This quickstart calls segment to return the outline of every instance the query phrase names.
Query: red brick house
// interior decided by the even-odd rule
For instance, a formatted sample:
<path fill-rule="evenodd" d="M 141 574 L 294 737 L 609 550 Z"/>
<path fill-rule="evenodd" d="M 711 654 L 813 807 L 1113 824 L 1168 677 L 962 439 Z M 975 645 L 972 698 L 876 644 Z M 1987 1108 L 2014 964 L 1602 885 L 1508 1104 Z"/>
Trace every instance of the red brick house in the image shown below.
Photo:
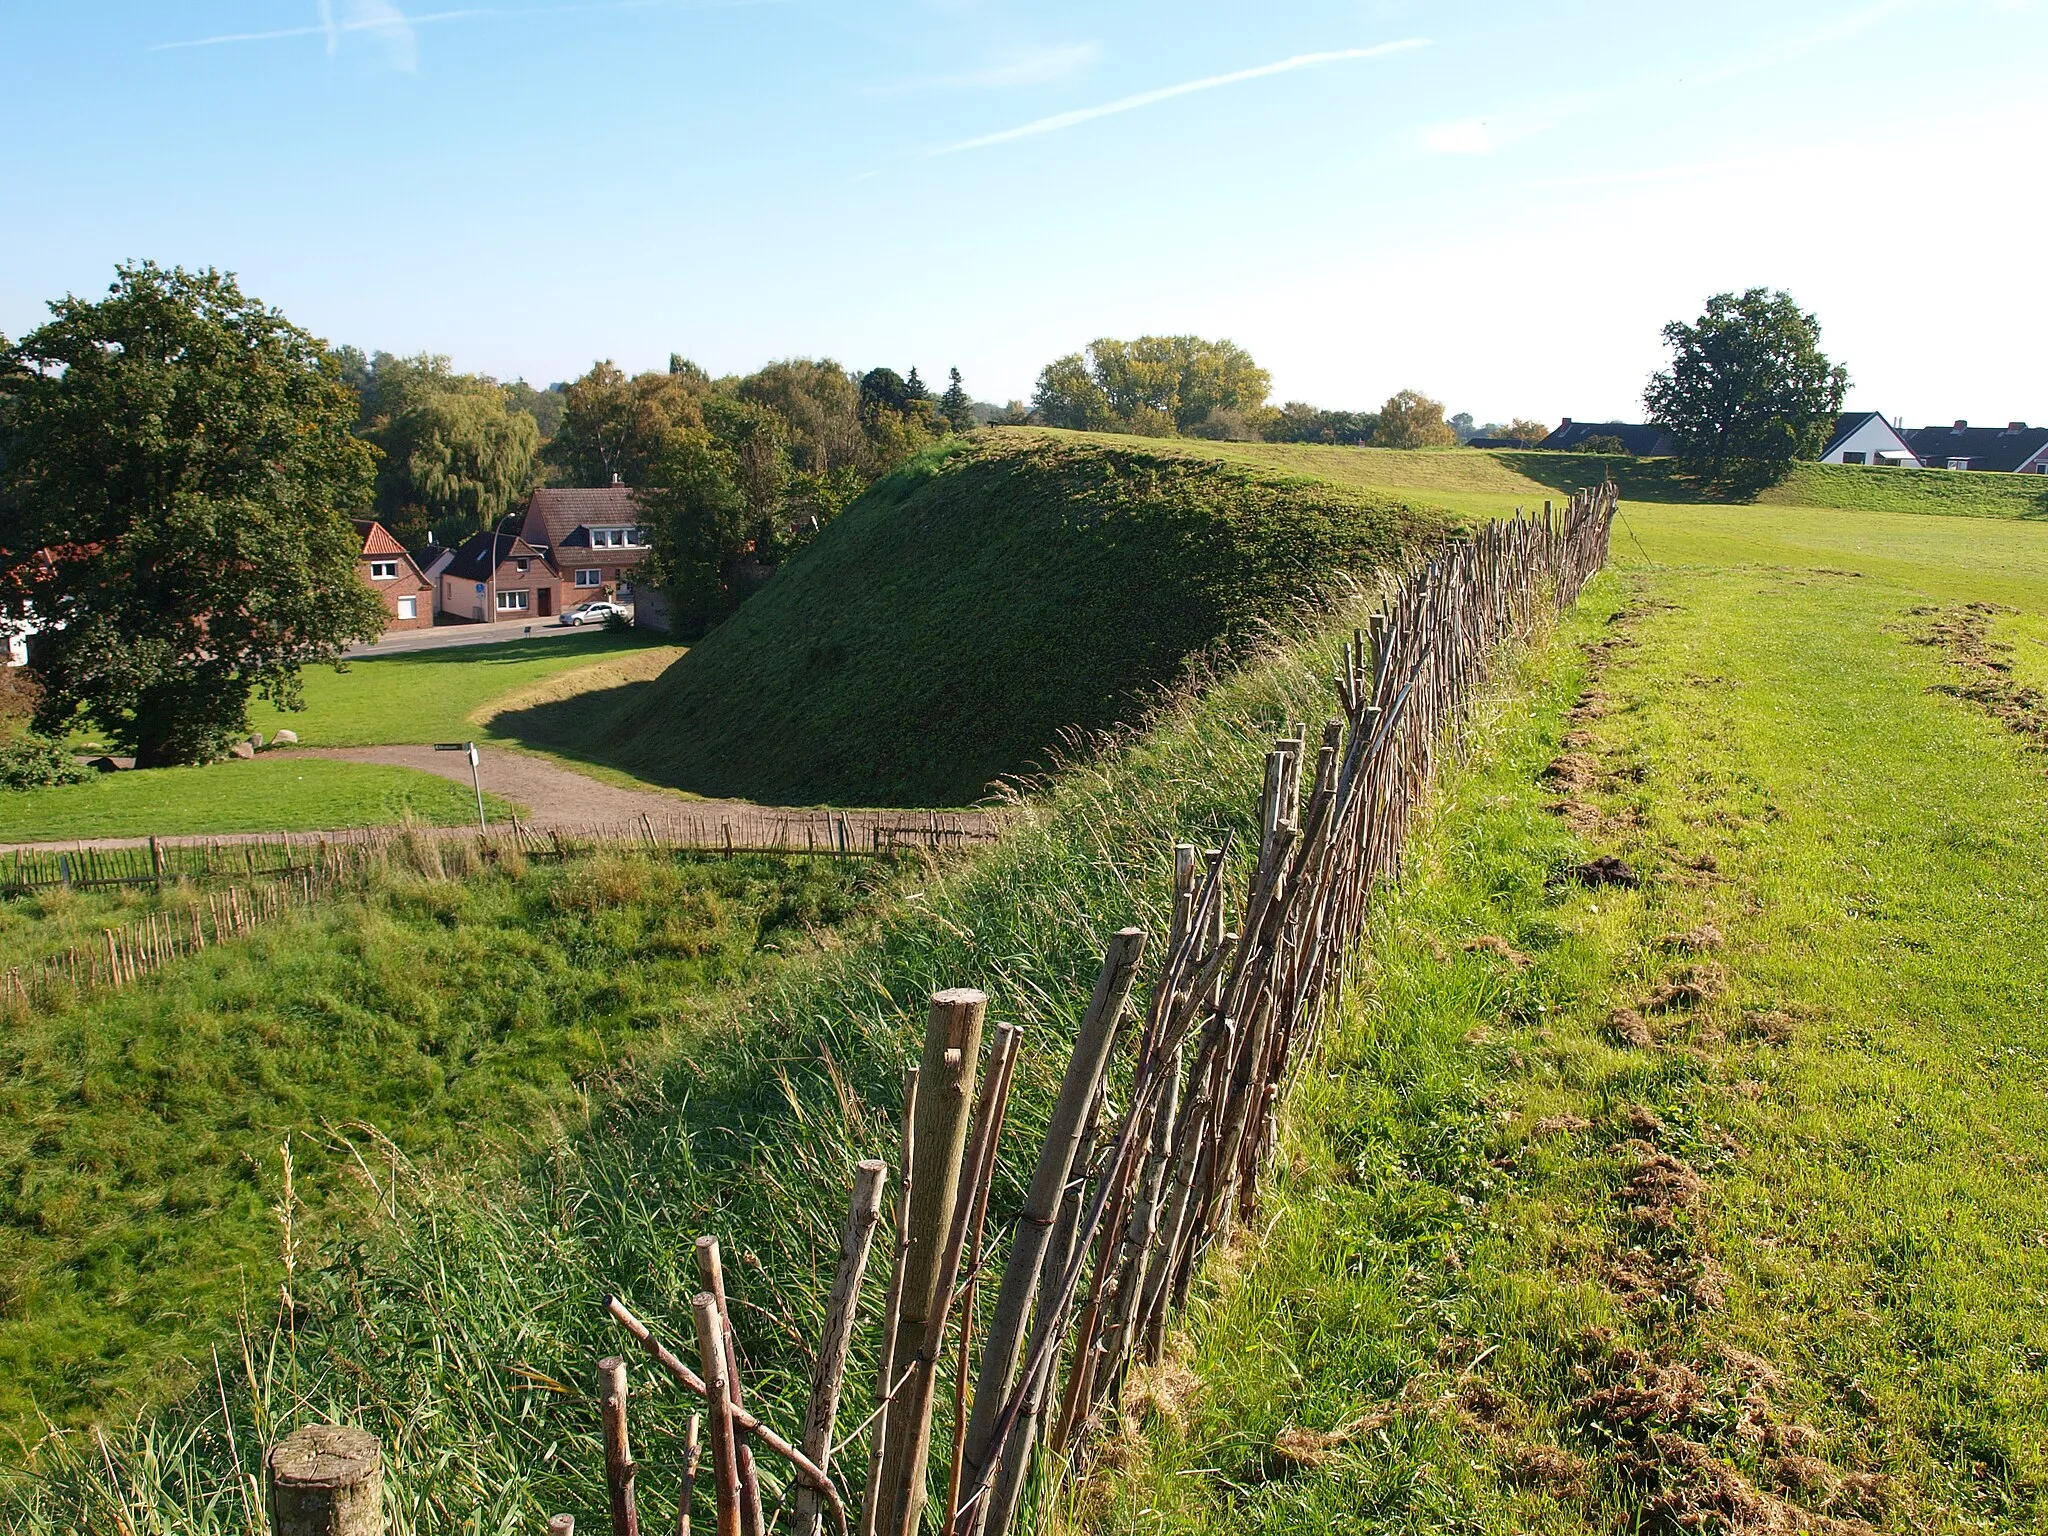
<path fill-rule="evenodd" d="M 507 518 L 496 530 L 475 535 L 463 544 L 440 573 L 441 611 L 452 620 L 474 622 L 518 622 L 552 618 L 583 601 L 629 590 L 634 570 L 650 553 L 632 490 L 620 485 L 604 489 L 537 489 L 524 510 Z"/>
<path fill-rule="evenodd" d="M 354 518 L 353 525 L 363 542 L 358 567 L 363 580 L 382 600 L 387 611 L 386 632 L 430 627 L 434 621 L 433 586 L 401 543 L 377 521 Z"/>
<path fill-rule="evenodd" d="M 521 519 L 519 534 L 532 546 L 547 549 L 563 583 L 563 598 L 571 603 L 617 594 L 622 586 L 630 588 L 634 570 L 650 553 L 638 506 L 631 488 L 616 485 L 596 489 L 546 488 L 535 491 Z"/>

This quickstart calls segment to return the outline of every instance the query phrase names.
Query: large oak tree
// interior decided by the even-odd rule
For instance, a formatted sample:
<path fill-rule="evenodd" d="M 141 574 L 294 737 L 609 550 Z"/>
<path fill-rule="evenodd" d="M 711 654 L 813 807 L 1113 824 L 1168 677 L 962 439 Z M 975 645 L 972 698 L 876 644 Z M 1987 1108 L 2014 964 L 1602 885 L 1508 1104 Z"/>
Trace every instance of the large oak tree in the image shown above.
<path fill-rule="evenodd" d="M 1653 376 L 1644 396 L 1651 420 L 1673 437 L 1679 469 L 1710 489 L 1746 495 L 1783 480 L 1796 459 L 1818 453 L 1833 430 L 1849 384 L 1845 367 L 1831 363 L 1819 348 L 1819 324 L 1785 292 L 1754 288 L 1712 296 L 1696 323 L 1670 322 L 1662 334 L 1673 355 L 1669 367 Z"/>
<path fill-rule="evenodd" d="M 84 713 L 146 766 L 206 761 L 247 728 L 251 696 L 298 708 L 300 671 L 382 631 L 384 607 L 356 570 L 361 545 L 347 519 L 368 509 L 375 454 L 351 432 L 358 403 L 321 342 L 241 291 L 230 274 L 123 265 L 105 299 L 56 301 L 50 321 L 12 345 L 0 338 L 0 611 L 44 626 L 31 640 L 30 664 L 41 686 L 37 725 L 58 733 Z"/>

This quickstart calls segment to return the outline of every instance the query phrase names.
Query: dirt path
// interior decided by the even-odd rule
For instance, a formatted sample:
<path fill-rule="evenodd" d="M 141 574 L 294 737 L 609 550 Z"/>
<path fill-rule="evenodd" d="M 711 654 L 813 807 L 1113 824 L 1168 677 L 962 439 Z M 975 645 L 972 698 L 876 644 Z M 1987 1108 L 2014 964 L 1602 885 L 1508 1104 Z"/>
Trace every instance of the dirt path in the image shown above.
<path fill-rule="evenodd" d="M 560 832 L 566 835 L 637 837 L 648 831 L 664 842 L 711 847 L 871 848 L 886 842 L 978 843 L 994 839 L 1003 819 L 999 813 L 972 811 L 848 811 L 767 807 L 736 801 L 696 800 L 654 789 L 633 789 L 607 783 L 521 751 L 481 748 L 479 773 L 484 791 L 522 807 L 520 821 L 534 833 Z M 290 755 L 403 767 L 425 772 L 468 786 L 471 774 L 465 754 L 437 752 L 426 744 L 349 748 L 304 748 Z M 146 846 L 149 838 L 106 837 L 39 843 L 0 843 L 0 851 L 80 848 L 111 849 Z M 274 832 L 160 837 L 162 846 L 278 842 L 280 834 Z M 473 826 L 437 829 L 443 835 L 468 835 Z M 320 832 L 292 833 L 293 839 L 316 839 Z"/>

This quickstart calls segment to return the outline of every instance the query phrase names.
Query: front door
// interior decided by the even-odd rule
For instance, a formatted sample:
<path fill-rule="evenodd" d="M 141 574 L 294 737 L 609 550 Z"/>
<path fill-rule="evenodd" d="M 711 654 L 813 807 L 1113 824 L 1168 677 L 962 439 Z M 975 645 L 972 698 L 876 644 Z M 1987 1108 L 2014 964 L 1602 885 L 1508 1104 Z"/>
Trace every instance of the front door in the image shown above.
<path fill-rule="evenodd" d="M 537 609 L 537 616 L 548 617 L 552 614 L 553 588 L 543 585 L 536 589 Z"/>

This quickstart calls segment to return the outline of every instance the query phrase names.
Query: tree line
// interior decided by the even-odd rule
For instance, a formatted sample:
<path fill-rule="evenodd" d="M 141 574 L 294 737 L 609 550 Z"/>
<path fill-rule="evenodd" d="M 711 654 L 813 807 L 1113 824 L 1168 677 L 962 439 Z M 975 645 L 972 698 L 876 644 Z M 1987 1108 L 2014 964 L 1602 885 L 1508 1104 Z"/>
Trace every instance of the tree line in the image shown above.
<path fill-rule="evenodd" d="M 730 606 L 742 561 L 770 564 L 810 540 L 871 482 L 937 438 L 992 419 L 1166 436 L 1444 448 L 1474 433 L 1470 416 L 1446 418 L 1441 403 L 1405 389 L 1371 413 L 1269 404 L 1270 376 L 1238 345 L 1188 336 L 1100 339 L 1044 368 L 1031 404 L 993 411 L 970 400 L 957 368 L 937 397 L 917 375 L 879 367 L 857 375 L 828 359 L 793 359 L 721 379 L 676 355 L 666 369 L 629 375 L 609 362 L 548 390 L 455 372 L 448 360 L 334 349 L 241 290 L 232 275 L 142 263 L 121 266 L 104 299 L 55 301 L 49 321 L 15 342 L 0 335 L 0 622 L 29 625 L 35 725 L 58 739 L 83 718 L 146 766 L 208 761 L 246 731 L 253 698 L 298 708 L 301 670 L 381 634 L 384 605 L 356 575 L 362 544 L 347 519 L 374 513 L 408 542 L 455 541 L 496 526 L 537 483 L 634 487 L 654 546 L 651 576 L 673 590 L 679 609 L 714 619 Z M 1725 492 L 1768 485 L 1823 442 L 1846 390 L 1846 372 L 1819 351 L 1817 323 L 1784 293 L 1717 294 L 1698 321 L 1664 328 L 1673 359 L 1646 394 L 1653 418 L 1675 437 L 1680 471 Z M 1539 424 L 1516 420 L 1491 435 L 1532 441 Z"/>
<path fill-rule="evenodd" d="M 1021 420 L 1067 429 L 1224 440 L 1339 444 L 1402 448 L 1452 447 L 1481 435 L 1532 445 L 1548 433 L 1548 427 L 1530 418 L 1478 426 L 1468 412 L 1446 418 L 1443 404 L 1411 388 L 1396 392 L 1376 412 L 1329 409 L 1294 400 L 1277 407 L 1270 404 L 1271 376 L 1234 342 L 1183 335 L 1094 340 L 1085 350 L 1054 359 L 1039 374 L 1028 416 L 1011 407 Z"/>

